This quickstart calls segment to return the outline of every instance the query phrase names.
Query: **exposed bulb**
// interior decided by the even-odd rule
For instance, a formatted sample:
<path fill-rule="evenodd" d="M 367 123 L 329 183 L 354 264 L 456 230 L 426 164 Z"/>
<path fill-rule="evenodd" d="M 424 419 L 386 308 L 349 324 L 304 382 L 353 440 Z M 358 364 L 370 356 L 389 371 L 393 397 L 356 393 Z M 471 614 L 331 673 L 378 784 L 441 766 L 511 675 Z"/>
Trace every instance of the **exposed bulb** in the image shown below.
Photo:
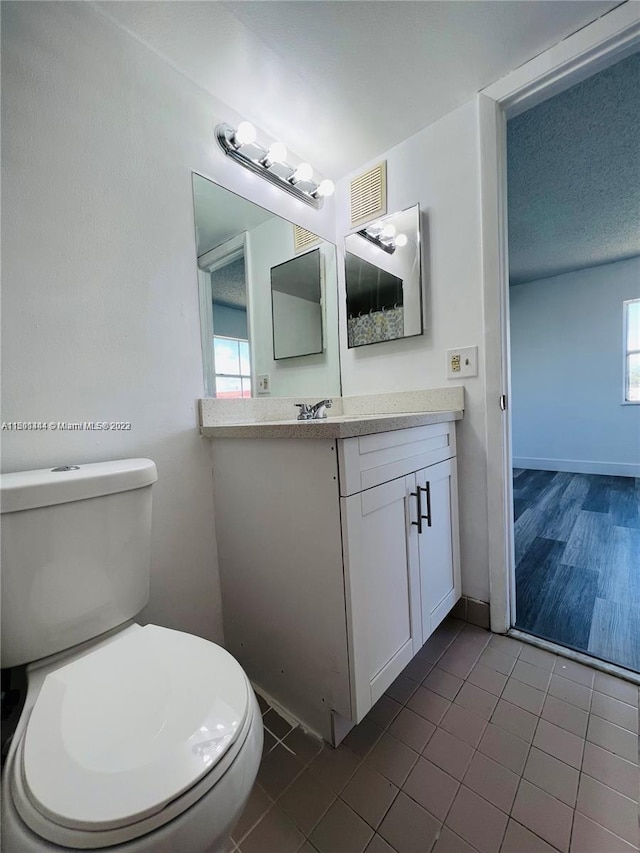
<path fill-rule="evenodd" d="M 234 140 L 237 145 L 240 146 L 253 143 L 256 138 L 256 129 L 249 121 L 241 121 L 234 134 Z"/>
<path fill-rule="evenodd" d="M 367 230 L 372 236 L 379 234 L 382 230 L 384 224 L 379 220 L 377 220 L 368 227 Z"/>
<path fill-rule="evenodd" d="M 396 233 L 396 228 L 393 224 L 389 223 L 383 227 L 381 232 L 381 236 L 385 238 L 393 238 Z"/>
<path fill-rule="evenodd" d="M 406 246 L 408 241 L 406 235 L 402 234 L 398 234 L 395 239 L 395 245 L 399 247 L 402 247 Z"/>
<path fill-rule="evenodd" d="M 297 168 L 294 173 L 291 180 L 295 183 L 301 182 L 307 182 L 311 180 L 313 175 L 313 171 L 312 166 L 308 163 L 301 163 Z"/>
<path fill-rule="evenodd" d="M 272 143 L 268 150 L 266 158 L 268 164 L 270 165 L 276 163 L 285 163 L 287 156 L 287 148 L 282 142 L 278 141 Z"/>
<path fill-rule="evenodd" d="M 334 194 L 335 188 L 334 184 L 330 179 L 326 179 L 321 181 L 316 190 L 315 195 L 322 197 L 328 197 Z"/>

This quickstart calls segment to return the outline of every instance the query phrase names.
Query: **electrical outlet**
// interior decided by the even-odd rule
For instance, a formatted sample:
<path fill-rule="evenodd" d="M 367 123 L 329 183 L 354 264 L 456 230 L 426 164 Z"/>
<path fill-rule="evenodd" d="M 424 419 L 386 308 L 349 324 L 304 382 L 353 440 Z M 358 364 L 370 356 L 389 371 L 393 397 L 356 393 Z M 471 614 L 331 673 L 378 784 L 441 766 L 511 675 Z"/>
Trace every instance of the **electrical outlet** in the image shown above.
<path fill-rule="evenodd" d="M 263 374 L 257 376 L 257 393 L 261 395 L 270 394 L 271 389 L 270 382 L 270 374 Z"/>
<path fill-rule="evenodd" d="M 447 378 L 452 379 L 473 377 L 478 375 L 478 349 L 476 345 L 472 347 L 460 348 L 447 350 Z"/>

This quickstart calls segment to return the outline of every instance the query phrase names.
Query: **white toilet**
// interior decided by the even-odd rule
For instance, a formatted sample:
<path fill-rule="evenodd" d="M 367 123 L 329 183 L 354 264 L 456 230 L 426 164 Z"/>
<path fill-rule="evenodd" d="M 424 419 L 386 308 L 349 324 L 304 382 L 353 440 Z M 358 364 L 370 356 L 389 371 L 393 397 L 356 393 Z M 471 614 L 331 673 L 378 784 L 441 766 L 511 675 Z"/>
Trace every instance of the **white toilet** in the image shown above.
<path fill-rule="evenodd" d="M 4 853 L 103 849 L 133 853 L 217 853 L 225 848 L 227 836 L 244 807 L 257 774 L 263 743 L 262 721 L 254 693 L 240 665 L 221 647 L 192 635 L 152 625 L 142 627 L 130 621 L 148 602 L 152 484 L 157 480 L 156 464 L 144 458 L 3 475 L 0 479 L 2 524 L 2 668 L 28 663 L 26 700 L 8 755 L 3 777 L 2 838 Z"/>

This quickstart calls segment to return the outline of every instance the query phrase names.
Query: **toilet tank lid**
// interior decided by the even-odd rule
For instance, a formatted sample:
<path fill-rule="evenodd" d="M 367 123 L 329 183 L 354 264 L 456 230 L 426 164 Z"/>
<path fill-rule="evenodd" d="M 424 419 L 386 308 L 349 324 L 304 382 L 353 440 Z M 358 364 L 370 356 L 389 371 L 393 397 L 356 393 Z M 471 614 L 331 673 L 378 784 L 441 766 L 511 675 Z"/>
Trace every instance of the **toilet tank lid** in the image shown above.
<path fill-rule="evenodd" d="M 73 464 L 0 475 L 0 510 L 2 514 L 54 505 L 108 495 L 149 486 L 157 480 L 157 469 L 154 462 L 145 458 L 119 460 L 85 464 L 77 466 Z"/>

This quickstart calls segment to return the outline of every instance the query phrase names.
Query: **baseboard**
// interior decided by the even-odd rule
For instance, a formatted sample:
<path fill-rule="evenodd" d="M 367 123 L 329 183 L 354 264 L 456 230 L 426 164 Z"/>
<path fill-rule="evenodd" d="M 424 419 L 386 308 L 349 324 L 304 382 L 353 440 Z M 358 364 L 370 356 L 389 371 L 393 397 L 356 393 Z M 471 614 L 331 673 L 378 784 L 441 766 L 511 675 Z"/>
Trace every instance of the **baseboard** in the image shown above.
<path fill-rule="evenodd" d="M 451 611 L 450 615 L 468 622 L 482 628 L 490 630 L 490 609 L 488 603 L 473 599 L 463 595 L 458 601 Z"/>
<path fill-rule="evenodd" d="M 513 467 L 517 468 L 588 474 L 593 474 L 635 477 L 640 477 L 640 464 L 626 463 L 619 463 L 573 460 L 513 457 Z"/>

